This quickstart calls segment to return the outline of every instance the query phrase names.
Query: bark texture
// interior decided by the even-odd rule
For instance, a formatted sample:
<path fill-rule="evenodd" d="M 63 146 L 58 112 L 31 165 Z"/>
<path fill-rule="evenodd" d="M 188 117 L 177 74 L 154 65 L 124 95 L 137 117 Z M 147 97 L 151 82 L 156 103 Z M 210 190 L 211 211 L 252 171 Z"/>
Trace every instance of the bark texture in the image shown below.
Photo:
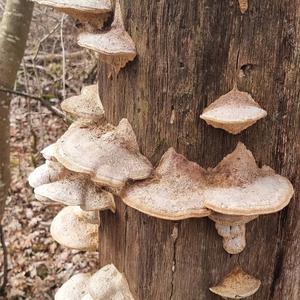
<path fill-rule="evenodd" d="M 24 52 L 30 25 L 33 8 L 33 3 L 26 0 L 7 0 L 4 12 L 0 26 L 0 85 L 2 88 L 11 89 L 13 88 L 16 77 Z M 9 159 L 10 155 L 9 143 L 10 135 L 9 124 L 10 95 L 6 93 L 0 92 L 0 221 L 1 223 L 10 182 L 10 163 Z"/>
<path fill-rule="evenodd" d="M 100 265 L 113 262 L 126 276 L 133 293 L 138 300 L 201 300 L 220 299 L 207 289 L 215 284 L 237 264 L 263 282 L 258 293 L 248 299 L 260 300 L 280 299 L 298 300 L 300 296 L 300 206 L 299 202 L 300 162 L 300 78 L 299 74 L 300 58 L 300 0 L 249 1 L 249 9 L 242 15 L 237 1 L 204 0 L 138 1 L 122 0 L 121 4 L 126 28 L 136 44 L 139 57 L 122 69 L 117 78 L 108 79 L 109 68 L 101 63 L 99 73 L 100 93 L 109 121 L 115 124 L 123 117 L 127 117 L 135 129 L 142 152 L 155 163 L 170 146 L 205 168 L 214 166 L 241 141 L 252 151 L 259 165 L 266 164 L 291 180 L 295 188 L 295 196 L 288 207 L 279 213 L 261 217 L 247 225 L 247 247 L 240 255 L 229 255 L 222 249 L 222 240 L 217 234 L 213 223 L 208 219 L 191 219 L 179 222 L 171 222 L 152 218 L 125 206 L 117 199 L 117 214 L 103 213 L 100 234 Z M 233 136 L 221 130 L 212 128 L 198 117 L 206 106 L 233 87 L 236 82 L 240 90 L 250 92 L 253 96 L 268 113 L 267 117 L 237 136 Z"/>

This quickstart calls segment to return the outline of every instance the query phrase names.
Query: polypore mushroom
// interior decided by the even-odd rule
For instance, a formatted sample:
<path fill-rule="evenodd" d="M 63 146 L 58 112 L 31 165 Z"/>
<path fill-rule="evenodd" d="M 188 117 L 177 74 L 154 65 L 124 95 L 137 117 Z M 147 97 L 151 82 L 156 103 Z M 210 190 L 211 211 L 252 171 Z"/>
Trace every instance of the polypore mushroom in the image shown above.
<path fill-rule="evenodd" d="M 99 59 L 104 62 L 112 65 L 113 69 L 116 74 L 130 61 L 134 60 L 137 55 L 135 45 L 132 39 L 125 29 L 122 16 L 119 0 L 116 0 L 114 20 L 109 30 L 98 33 L 91 33 L 85 32 L 80 34 L 78 38 L 78 42 L 79 46 L 95 51 L 99 55 Z"/>
<path fill-rule="evenodd" d="M 85 296 L 80 299 L 82 300 L 94 300 L 91 296 L 90 294 L 86 294 Z"/>
<path fill-rule="evenodd" d="M 234 151 L 228 155 L 213 169 L 209 170 L 210 176 L 210 183 L 209 187 L 204 193 L 205 200 L 204 206 L 220 214 L 209 216 L 217 223 L 216 227 L 218 231 L 224 238 L 224 246 L 228 245 L 225 250 L 230 253 L 235 254 L 240 252 L 244 249 L 245 243 L 245 224 L 259 215 L 273 213 L 283 209 L 289 202 L 293 195 L 293 187 L 288 179 L 279 175 L 275 174 L 274 170 L 266 166 L 258 167 L 251 152 L 247 150 L 244 144 L 239 143 Z"/>
<path fill-rule="evenodd" d="M 55 296 L 55 300 L 81 300 L 87 293 L 87 288 L 88 282 L 91 276 L 91 274 L 87 273 L 80 273 L 73 276 L 66 282 L 62 285 L 60 289 L 56 292 Z"/>
<path fill-rule="evenodd" d="M 255 123 L 260 119 L 266 116 L 267 112 L 261 108 L 257 102 L 255 102 L 251 95 L 245 92 L 241 92 L 235 88 L 219 98 L 207 107 L 203 112 L 200 117 L 205 120 L 207 124 L 211 125 L 216 128 L 221 128 L 233 134 L 237 134 Z"/>
<path fill-rule="evenodd" d="M 57 161 L 55 157 L 55 143 L 51 144 L 44 148 L 41 152 L 41 153 L 46 160 L 49 161 Z"/>
<path fill-rule="evenodd" d="M 134 183 L 125 189 L 122 196 L 123 201 L 128 205 L 142 212 L 152 216 L 164 219 L 175 220 L 184 219 L 194 217 L 204 217 L 209 215 L 211 211 L 203 206 L 204 201 L 203 192 L 206 185 L 205 172 L 198 164 L 187 160 L 184 156 L 179 154 L 171 147 L 163 156 L 158 166 L 154 172 L 153 177 L 144 181 Z"/>
<path fill-rule="evenodd" d="M 115 204 L 113 195 L 107 191 L 101 189 L 98 185 L 94 183 L 89 179 L 87 175 L 74 173 L 67 170 L 65 176 L 53 182 L 39 186 L 34 191 L 35 195 L 58 202 L 67 205 L 74 206 L 80 206 L 84 210 L 100 210 L 100 211 L 109 209 L 114 212 L 115 210 Z"/>
<path fill-rule="evenodd" d="M 28 180 L 30 186 L 34 188 L 54 181 L 58 179 L 62 171 L 62 167 L 54 162 L 49 161 L 44 164 L 38 167 L 29 175 Z"/>
<path fill-rule="evenodd" d="M 152 168 L 151 163 L 140 153 L 136 138 L 131 126 L 127 119 L 122 119 L 117 127 L 112 127 L 111 125 L 99 126 L 97 123 L 89 126 L 84 126 L 79 123 L 73 123 L 65 134 L 57 141 L 56 156 L 57 160 L 68 169 L 73 171 L 90 175 L 93 181 L 102 185 L 106 185 L 115 188 L 120 188 L 130 179 L 134 180 L 145 179 L 151 174 Z"/>
<path fill-rule="evenodd" d="M 72 97 L 67 99 L 62 102 L 61 107 L 67 114 L 69 114 L 72 119 L 79 119 L 82 121 L 91 121 L 98 122 L 104 119 L 104 111 L 98 92 L 98 84 L 89 86 L 82 88 L 81 95 Z"/>
<path fill-rule="evenodd" d="M 237 267 L 232 271 L 216 286 L 210 288 L 210 291 L 220 296 L 225 299 L 240 299 L 248 297 L 256 293 L 259 288 L 261 284 L 261 281 L 250 275 L 244 272 L 240 267 Z"/>
<path fill-rule="evenodd" d="M 88 291 L 91 296 L 93 300 L 106 300 L 110 299 L 115 300 L 134 300 L 129 288 L 127 281 L 124 275 L 118 271 L 114 265 L 110 264 L 102 268 L 91 277 L 88 284 Z"/>
<path fill-rule="evenodd" d="M 87 23 L 96 28 L 102 28 L 103 24 L 107 19 L 109 15 L 112 10 L 111 0 L 32 0 L 39 4 L 49 6 L 69 15 L 83 23 Z"/>
<path fill-rule="evenodd" d="M 87 251 L 96 251 L 98 242 L 98 216 L 97 212 L 87 212 L 80 209 L 80 207 L 74 206 L 69 206 L 62 209 L 56 216 L 52 221 L 50 230 L 53 238 L 55 240 L 60 244 L 69 248 L 78 250 Z"/>

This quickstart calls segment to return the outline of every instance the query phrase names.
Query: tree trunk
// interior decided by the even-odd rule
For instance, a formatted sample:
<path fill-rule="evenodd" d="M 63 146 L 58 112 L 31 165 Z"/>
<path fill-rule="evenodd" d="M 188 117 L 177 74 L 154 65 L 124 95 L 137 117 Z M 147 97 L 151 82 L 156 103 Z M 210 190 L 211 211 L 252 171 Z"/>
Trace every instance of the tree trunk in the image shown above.
<path fill-rule="evenodd" d="M 11 89 L 13 88 L 16 77 L 24 52 L 30 25 L 33 8 L 33 3 L 26 0 L 7 0 L 3 16 L 0 27 L 0 86 L 7 89 Z M 10 181 L 10 151 L 9 147 L 10 131 L 9 117 L 10 103 L 10 95 L 6 93 L 0 92 L 0 222 L 1 224 Z"/>
<path fill-rule="evenodd" d="M 99 72 L 100 93 L 109 121 L 116 125 L 122 117 L 127 117 L 135 129 L 142 152 L 155 163 L 170 146 L 205 168 L 214 166 L 241 141 L 251 150 L 260 165 L 265 164 L 270 166 L 293 182 L 295 189 L 295 196 L 288 207 L 279 213 L 261 217 L 247 225 L 247 247 L 240 255 L 229 255 L 222 249 L 222 241 L 209 218 L 191 219 L 178 222 L 165 221 L 147 216 L 117 201 L 117 214 L 103 213 L 100 231 L 100 264 L 113 263 L 125 273 L 132 291 L 138 300 L 207 300 L 220 298 L 211 293 L 208 288 L 215 284 L 237 264 L 262 281 L 262 286 L 256 294 L 248 299 L 260 300 L 275 299 L 298 300 L 300 296 L 300 207 L 299 202 L 300 158 L 300 103 L 299 99 L 300 79 L 299 73 L 300 55 L 300 1 L 274 0 L 270 1 L 250 0 L 248 11 L 242 16 L 237 1 L 204 0 L 140 1 L 122 0 L 121 4 L 126 28 L 135 42 L 139 56 L 134 62 L 128 64 L 115 79 L 108 79 L 109 68 L 101 64 Z M 240 90 L 249 92 L 268 113 L 267 117 L 237 136 L 212 128 L 199 118 L 202 111 L 210 103 L 233 88 L 235 82 Z"/>

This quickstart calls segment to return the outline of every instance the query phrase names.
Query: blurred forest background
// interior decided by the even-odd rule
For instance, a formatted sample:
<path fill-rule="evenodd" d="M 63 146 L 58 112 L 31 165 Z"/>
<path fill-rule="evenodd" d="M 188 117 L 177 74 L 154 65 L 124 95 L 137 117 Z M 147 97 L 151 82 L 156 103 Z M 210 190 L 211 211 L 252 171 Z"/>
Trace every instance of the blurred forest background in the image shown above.
<path fill-rule="evenodd" d="M 77 271 L 86 271 L 96 269 L 97 253 L 85 253 L 68 249 L 59 245 L 51 238 L 49 229 L 51 221 L 61 208 L 52 204 L 46 205 L 35 200 L 32 191 L 27 182 L 27 178 L 30 172 L 43 161 L 39 151 L 56 140 L 65 131 L 67 127 L 63 120 L 40 101 L 29 97 L 19 96 L 13 96 L 11 107 L 11 160 L 12 182 L 3 222 L 9 261 L 9 280 L 7 288 L 7 299 L 52 299 L 56 289 L 72 275 Z M 14 90 L 45 100 L 48 105 L 58 108 L 61 101 L 65 98 L 79 93 L 83 85 L 87 85 L 95 82 L 97 74 L 97 60 L 92 54 L 76 45 L 77 28 L 75 23 L 66 16 L 55 12 L 51 9 L 35 5 L 33 18 L 25 55 L 21 64 Z M 0 0 L 0 17 L 3 13 L 5 1 Z M 0 258 L 3 265 L 3 253 L 1 248 Z"/>

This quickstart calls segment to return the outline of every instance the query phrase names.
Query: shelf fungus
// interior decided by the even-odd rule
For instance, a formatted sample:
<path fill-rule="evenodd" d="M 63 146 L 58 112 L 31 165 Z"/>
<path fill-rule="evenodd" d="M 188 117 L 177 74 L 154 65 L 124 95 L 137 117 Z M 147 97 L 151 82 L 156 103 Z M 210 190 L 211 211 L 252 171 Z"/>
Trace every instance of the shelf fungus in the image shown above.
<path fill-rule="evenodd" d="M 78 45 L 85 48 L 89 49 L 97 53 L 99 57 L 99 59 L 105 63 L 110 64 L 115 74 L 117 74 L 129 61 L 133 61 L 137 54 L 135 45 L 132 39 L 125 29 L 120 5 L 119 0 L 116 1 L 114 20 L 109 30 L 96 33 L 82 32 L 84 33 L 79 34 L 78 41 Z"/>
<path fill-rule="evenodd" d="M 98 213 L 95 211 L 91 212 L 87 212 L 80 209 L 80 207 L 74 206 L 69 206 L 62 209 L 56 216 L 53 220 L 50 229 L 52 237 L 60 244 L 69 248 L 78 250 L 83 251 L 96 251 L 98 246 L 98 228 L 99 224 Z"/>
<path fill-rule="evenodd" d="M 78 19 L 80 22 L 90 24 L 93 28 L 97 29 L 101 29 L 104 23 L 107 19 L 112 11 L 112 7 L 111 0 L 32 0 L 39 4 L 54 8 L 64 13 L 69 15 L 75 19 Z"/>
<path fill-rule="evenodd" d="M 98 122 L 104 120 L 104 109 L 99 96 L 98 91 L 98 84 L 94 85 L 88 86 L 82 88 L 81 94 L 78 96 L 74 96 L 63 101 L 61 105 L 62 110 L 66 112 L 73 121 L 78 119 L 82 122 Z"/>
<path fill-rule="evenodd" d="M 80 173 L 88 174 L 94 182 L 117 189 L 123 187 L 128 179 L 138 180 L 148 178 L 152 171 L 152 166 L 148 159 L 141 154 L 132 128 L 127 119 L 122 119 L 117 127 L 108 124 L 103 126 L 96 124 L 85 126 L 79 123 L 73 123 L 62 137 L 57 141 L 56 156 L 57 160 L 69 170 Z"/>
<path fill-rule="evenodd" d="M 30 186 L 34 188 L 36 188 L 40 186 L 54 181 L 58 179 L 60 175 L 63 171 L 63 167 L 59 164 L 55 162 L 49 161 L 45 161 L 47 162 L 38 167 L 29 175 L 28 180 Z"/>
<path fill-rule="evenodd" d="M 206 171 L 197 164 L 188 160 L 182 155 L 176 153 L 174 149 L 170 148 L 163 156 L 158 166 L 154 172 L 153 177 L 141 182 L 136 182 L 126 188 L 121 197 L 126 204 L 142 212 L 155 217 L 171 220 L 177 220 L 195 217 L 204 217 L 210 215 L 210 210 L 204 207 L 204 198 L 203 193 L 207 184 L 206 179 Z"/>
<path fill-rule="evenodd" d="M 55 296 L 55 300 L 81 300 L 89 293 L 87 292 L 88 282 L 91 276 L 91 274 L 87 273 L 80 273 L 71 277 L 68 281 L 64 283 L 56 293 Z"/>
<path fill-rule="evenodd" d="M 242 299 L 253 295 L 257 292 L 261 285 L 261 281 L 250 275 L 244 272 L 240 267 L 237 267 L 229 273 L 217 286 L 210 288 L 210 291 L 220 296 L 225 299 Z"/>
<path fill-rule="evenodd" d="M 110 299 L 121 300 L 134 300 L 134 299 L 130 291 L 128 283 L 124 275 L 118 271 L 114 265 L 110 264 L 102 268 L 91 277 L 88 284 L 88 292 L 94 300 L 106 300 Z"/>
<path fill-rule="evenodd" d="M 34 192 L 37 197 L 40 197 L 61 203 L 65 205 L 72 206 L 80 206 L 84 210 L 89 211 L 100 210 L 98 211 L 109 210 L 115 213 L 115 204 L 113 195 L 109 192 L 104 190 L 99 186 L 90 180 L 87 175 L 75 173 L 70 171 L 66 171 L 64 176 L 56 181 L 46 184 L 39 186 L 35 188 Z"/>
<path fill-rule="evenodd" d="M 223 238 L 223 244 L 225 249 L 228 253 L 235 254 L 240 253 L 244 248 L 246 244 L 245 237 L 245 224 L 256 218 L 257 216 L 276 212 L 284 208 L 290 201 L 294 193 L 292 185 L 288 179 L 282 176 L 275 174 L 274 170 L 266 166 L 258 167 L 251 152 L 247 150 L 244 144 L 239 143 L 234 151 L 228 155 L 213 169 L 209 171 L 209 188 L 203 193 L 205 197 L 204 206 L 217 213 L 209 216 L 216 224 L 216 228 L 218 232 Z"/>
<path fill-rule="evenodd" d="M 200 117 L 206 121 L 210 125 L 216 128 L 220 128 L 225 130 L 230 133 L 237 134 L 249 127 L 255 123 L 260 119 L 265 117 L 267 114 L 267 112 L 261 108 L 257 102 L 255 102 L 251 95 L 245 92 L 241 92 L 235 88 L 219 98 L 207 107 L 203 112 Z"/>

